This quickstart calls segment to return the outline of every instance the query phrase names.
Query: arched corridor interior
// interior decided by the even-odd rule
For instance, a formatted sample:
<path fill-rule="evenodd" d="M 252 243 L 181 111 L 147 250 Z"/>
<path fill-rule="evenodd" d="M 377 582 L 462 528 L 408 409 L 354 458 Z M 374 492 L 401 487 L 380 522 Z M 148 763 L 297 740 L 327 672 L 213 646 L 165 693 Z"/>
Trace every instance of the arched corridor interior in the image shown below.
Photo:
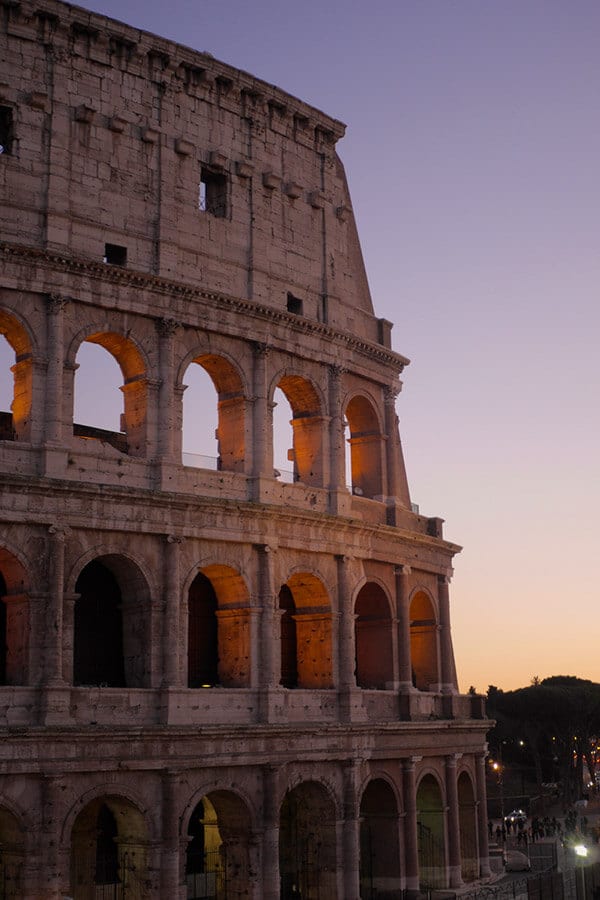
<path fill-rule="evenodd" d="M 388 598 L 382 588 L 377 584 L 370 582 L 362 587 L 357 597 L 355 607 L 356 678 L 358 687 L 369 689 L 385 689 L 393 686 L 393 667 L 392 622 Z"/>
<path fill-rule="evenodd" d="M 147 860 L 148 837 L 143 817 L 129 801 L 121 797 L 106 797 L 93 800 L 80 812 L 75 821 L 71 834 L 70 892 L 74 900 L 122 900 L 126 897 L 132 900 L 142 900 L 145 895 L 145 883 L 148 877 Z"/>
<path fill-rule="evenodd" d="M 472 782 L 468 774 L 464 771 L 458 778 L 457 788 L 458 792 L 461 862 L 461 873 L 463 881 L 468 882 L 476 880 L 479 875 L 479 869 L 477 831 L 477 811 Z"/>
<path fill-rule="evenodd" d="M 77 579 L 75 590 L 79 596 L 75 603 L 74 614 L 73 681 L 75 685 L 88 685 L 122 687 L 126 686 L 123 644 L 123 616 L 121 591 L 114 573 L 99 560 L 94 560 L 85 567 Z"/>
<path fill-rule="evenodd" d="M 21 900 L 23 895 L 21 891 L 22 883 L 22 869 L 26 856 L 24 834 L 16 817 L 7 809 L 0 807 L 0 897 L 4 900 Z"/>
<path fill-rule="evenodd" d="M 438 690 L 439 675 L 438 662 L 438 631 L 435 611 L 431 599 L 425 591 L 419 591 L 413 597 L 410 606 L 410 636 L 411 658 L 414 686 L 423 691 Z"/>
<path fill-rule="evenodd" d="M 417 818 L 420 885 L 421 889 L 444 888 L 446 880 L 446 850 L 444 808 L 441 790 L 437 781 L 433 775 L 427 774 L 422 778 L 417 791 Z"/>
<path fill-rule="evenodd" d="M 280 838 L 279 851 L 281 890 L 281 900 L 295 900 L 300 897 L 304 900 L 336 900 L 336 852 L 335 807 L 324 787 L 316 782 L 305 782 L 285 794 L 280 813 Z"/>
<path fill-rule="evenodd" d="M 203 687 L 210 687 L 219 684 L 218 623 L 216 614 L 218 605 L 216 593 L 210 580 L 202 573 L 198 573 L 190 587 L 188 599 L 188 687 L 196 688 Z"/>
<path fill-rule="evenodd" d="M 398 810 L 395 795 L 389 784 L 384 779 L 375 779 L 368 784 L 363 794 L 360 807 L 360 892 L 361 900 L 393 900 L 400 895 L 401 887 L 399 826 Z"/>
<path fill-rule="evenodd" d="M 298 686 L 297 645 L 297 637 L 295 616 L 296 610 L 293 596 L 288 586 L 283 584 L 279 593 L 279 609 L 281 613 L 280 624 L 281 668 L 280 684 L 287 688 L 294 688 Z"/>
<path fill-rule="evenodd" d="M 383 474 L 382 441 L 381 430 L 375 409 L 369 400 L 362 396 L 354 396 L 347 405 L 345 412 L 345 422 L 347 422 L 348 441 L 350 448 L 351 487 L 352 493 L 369 498 L 377 498 L 383 494 Z"/>
<path fill-rule="evenodd" d="M 216 791 L 204 797 L 196 806 L 188 823 L 186 858 L 186 876 L 187 900 L 228 900 L 233 897 L 249 896 L 251 830 L 249 815 L 244 803 L 234 794 L 228 791 Z"/>

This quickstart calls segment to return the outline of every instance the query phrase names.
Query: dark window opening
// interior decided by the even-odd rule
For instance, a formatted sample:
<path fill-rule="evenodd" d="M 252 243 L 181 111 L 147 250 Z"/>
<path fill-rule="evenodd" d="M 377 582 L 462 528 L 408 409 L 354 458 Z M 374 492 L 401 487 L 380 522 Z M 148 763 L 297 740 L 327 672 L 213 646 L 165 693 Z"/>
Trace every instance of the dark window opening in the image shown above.
<path fill-rule="evenodd" d="M 123 246 L 105 243 L 104 262 L 108 264 L 120 266 L 126 266 L 127 262 L 127 248 Z"/>
<path fill-rule="evenodd" d="M 103 805 L 99 812 L 97 822 L 95 885 L 113 885 L 119 882 L 118 871 L 119 867 L 117 838 L 118 831 L 114 815 L 107 806 Z"/>
<path fill-rule="evenodd" d="M 125 686 L 121 594 L 116 578 L 100 561 L 93 561 L 87 565 L 78 578 L 75 590 L 80 595 L 75 604 L 74 617 L 74 667 L 73 680 L 75 685 L 89 685 L 119 687 Z"/>
<path fill-rule="evenodd" d="M 188 844 L 186 850 L 186 874 L 192 874 L 203 873 L 205 870 L 205 839 L 204 816 L 204 805 L 202 800 L 195 809 L 190 820 L 188 831 Z"/>
<path fill-rule="evenodd" d="M 200 179 L 198 204 L 200 212 L 206 212 L 216 217 L 225 217 L 227 212 L 227 179 L 225 174 L 202 169 Z"/>
<path fill-rule="evenodd" d="M 12 151 L 14 135 L 13 130 L 13 111 L 11 107 L 5 106 L 0 106 L 0 154 L 11 154 Z"/>
<path fill-rule="evenodd" d="M 287 688 L 296 688 L 298 684 L 297 655 L 297 639 L 295 615 L 296 611 L 293 596 L 288 586 L 283 584 L 279 594 L 279 608 L 282 612 L 281 619 L 281 673 L 280 684 Z"/>
<path fill-rule="evenodd" d="M 190 587 L 188 605 L 189 612 L 188 629 L 188 684 L 189 688 L 210 687 L 219 683 L 218 666 L 218 624 L 216 615 L 218 604 L 216 595 L 209 578 L 199 573 Z"/>
<path fill-rule="evenodd" d="M 303 300 L 294 296 L 290 292 L 287 295 L 287 310 L 291 313 L 298 315 L 303 315 Z"/>

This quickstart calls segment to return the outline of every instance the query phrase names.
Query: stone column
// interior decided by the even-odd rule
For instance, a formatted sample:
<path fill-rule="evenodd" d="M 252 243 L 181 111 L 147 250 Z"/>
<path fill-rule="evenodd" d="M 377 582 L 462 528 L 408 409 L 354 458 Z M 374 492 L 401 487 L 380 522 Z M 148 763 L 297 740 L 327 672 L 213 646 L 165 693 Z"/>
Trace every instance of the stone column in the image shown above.
<path fill-rule="evenodd" d="M 416 777 L 415 770 L 416 762 L 420 761 L 421 757 L 410 757 L 402 760 L 402 783 L 404 807 L 404 828 L 405 870 L 406 874 L 405 883 L 407 891 L 417 893 L 419 889 L 419 863 L 416 795 Z"/>
<path fill-rule="evenodd" d="M 445 694 L 452 694 L 457 693 L 454 664 L 454 659 L 451 634 L 450 621 L 449 588 L 449 576 L 438 576 L 438 593 L 440 634 L 441 692 Z"/>
<path fill-rule="evenodd" d="M 359 871 L 360 849 L 360 813 L 358 799 L 359 761 L 349 760 L 344 763 L 343 777 L 343 795 L 344 807 L 342 856 L 341 865 L 343 876 L 343 900 L 360 900 L 360 876 Z"/>
<path fill-rule="evenodd" d="M 453 754 L 445 756 L 445 779 L 447 803 L 448 865 L 449 886 L 456 889 L 462 885 L 460 839 L 460 823 L 458 803 L 457 776 L 457 760 L 461 754 Z"/>
<path fill-rule="evenodd" d="M 178 811 L 178 784 L 179 774 L 171 770 L 164 770 L 162 774 L 162 839 L 160 873 L 161 897 L 168 897 L 174 900 L 182 900 L 185 896 L 185 888 L 182 876 L 182 863 L 185 840 L 179 833 L 180 821 Z"/>
<path fill-rule="evenodd" d="M 402 565 L 395 568 L 395 581 L 398 627 L 399 688 L 401 692 L 410 692 L 413 686 L 412 679 L 410 624 L 410 611 L 409 604 L 411 567 L 406 565 Z"/>
<path fill-rule="evenodd" d="M 50 294 L 46 298 L 48 336 L 45 411 L 45 430 L 44 435 L 46 445 L 57 446 L 62 446 L 63 440 L 63 401 L 64 327 L 64 310 L 69 301 L 66 297 Z"/>
<path fill-rule="evenodd" d="M 174 338 L 181 326 L 179 322 L 169 318 L 163 318 L 156 321 L 156 328 L 159 340 L 159 366 L 158 409 L 156 427 L 157 431 L 156 442 L 158 458 L 162 464 L 176 465 L 181 463 L 181 434 L 177 424 L 181 417 L 176 415 L 175 406 L 176 395 L 175 386 L 174 356 L 175 344 Z"/>
<path fill-rule="evenodd" d="M 63 605 L 66 540 L 71 531 L 67 526 L 53 525 L 49 529 L 49 599 L 45 629 L 46 641 L 43 660 L 43 683 L 47 685 L 64 685 L 63 674 Z"/>
<path fill-rule="evenodd" d="M 62 818 L 60 806 L 61 793 L 64 787 L 56 777 L 46 776 L 42 781 L 42 821 L 41 844 L 39 848 L 42 862 L 39 873 L 40 895 L 49 900 L 62 900 L 67 890 L 67 884 L 62 883 L 60 860 L 60 848 L 61 844 L 60 825 Z"/>
<path fill-rule="evenodd" d="M 346 370 L 340 366 L 332 365 L 328 367 L 329 377 L 329 490 L 329 510 L 331 514 L 341 514 L 344 500 L 348 501 L 350 496 L 345 486 L 345 462 L 344 431 L 342 405 L 342 377 Z"/>
<path fill-rule="evenodd" d="M 261 483 L 265 477 L 273 478 L 272 419 L 272 409 L 268 403 L 267 390 L 267 362 L 269 351 L 268 345 L 256 342 L 253 346 L 254 355 L 253 376 L 253 415 L 252 419 L 253 449 L 252 476 L 254 480 L 253 499 L 260 501 L 263 497 L 264 492 Z"/>
<path fill-rule="evenodd" d="M 273 584 L 272 561 L 272 549 L 267 545 L 255 545 L 258 556 L 259 590 L 259 599 L 261 611 L 260 626 L 258 669 L 260 673 L 260 683 L 259 687 L 260 699 L 261 721 L 271 721 L 274 713 L 272 706 L 274 701 L 273 694 L 279 688 L 280 668 L 280 650 L 278 636 L 276 609 L 276 595 Z"/>
<path fill-rule="evenodd" d="M 488 877 L 491 873 L 489 859 L 489 848 L 487 824 L 487 806 L 486 783 L 486 754 L 478 754 L 475 756 L 476 772 L 476 790 L 477 794 L 476 807 L 479 862 L 479 873 L 482 878 Z"/>
<path fill-rule="evenodd" d="M 338 692 L 340 707 L 339 713 L 341 721 L 350 721 L 356 712 L 354 698 L 359 699 L 360 695 L 357 687 L 355 671 L 356 666 L 355 645 L 355 617 L 352 606 L 352 600 L 348 576 L 348 558 L 343 555 L 336 555 L 337 566 L 338 634 Z"/>
<path fill-rule="evenodd" d="M 395 524 L 395 504 L 398 503 L 402 508 L 410 509 L 410 499 L 408 485 L 399 433 L 398 420 L 396 412 L 395 402 L 400 389 L 399 385 L 384 387 L 384 406 L 386 442 L 386 455 L 387 477 L 386 483 L 388 503 L 390 504 L 390 511 L 394 513 L 393 520 L 390 524 Z"/>
<path fill-rule="evenodd" d="M 181 688 L 183 684 L 182 662 L 185 648 L 182 643 L 182 632 L 180 616 L 181 600 L 180 565 L 181 548 L 185 541 L 184 536 L 168 535 L 166 539 L 166 576 L 163 631 L 163 688 Z"/>
<path fill-rule="evenodd" d="M 280 900 L 279 846 L 279 833 L 280 829 L 279 816 L 279 767 L 272 765 L 265 765 L 263 769 L 263 835 L 262 858 L 262 900 Z"/>

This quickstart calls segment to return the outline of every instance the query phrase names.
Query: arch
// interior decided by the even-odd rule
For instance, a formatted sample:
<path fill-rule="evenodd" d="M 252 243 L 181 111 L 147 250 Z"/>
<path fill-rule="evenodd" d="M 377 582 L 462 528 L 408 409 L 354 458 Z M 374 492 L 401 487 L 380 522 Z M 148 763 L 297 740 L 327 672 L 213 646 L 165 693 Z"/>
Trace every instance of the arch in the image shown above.
<path fill-rule="evenodd" d="M 111 330 L 109 325 L 105 330 L 95 330 L 91 332 L 87 329 L 79 333 L 72 343 L 67 354 L 67 361 L 73 369 L 77 369 L 76 358 L 82 344 L 86 342 L 100 346 L 116 360 L 123 377 L 123 383 L 120 389 L 123 394 L 123 413 L 121 417 L 121 430 L 118 432 L 96 427 L 90 424 L 73 422 L 73 434 L 77 437 L 104 441 L 110 444 L 116 449 L 131 456 L 142 457 L 146 455 L 148 434 L 148 366 L 144 355 L 136 343 L 129 337 Z M 76 377 L 75 388 L 77 388 L 77 377 L 82 377 L 80 372 Z"/>
<path fill-rule="evenodd" d="M 460 845 L 461 855 L 461 875 L 464 882 L 474 882 L 479 876 L 479 856 L 477 834 L 477 810 L 472 779 L 467 772 L 463 770 L 458 777 L 457 786 L 459 813 Z"/>
<path fill-rule="evenodd" d="M 362 688 L 381 689 L 388 689 L 393 686 L 393 657 L 392 622 L 389 599 L 381 586 L 375 582 L 370 581 L 362 586 L 357 596 L 355 604 L 355 633 L 356 675 L 357 685 Z"/>
<path fill-rule="evenodd" d="M 0 685 L 24 685 L 28 683 L 29 675 L 30 605 L 28 592 L 29 580 L 23 564 L 16 555 L 5 547 L 0 547 Z"/>
<path fill-rule="evenodd" d="M 119 687 L 148 687 L 150 674 L 150 596 L 147 581 L 139 568 L 130 558 L 112 553 L 95 557 L 82 568 L 75 584 L 75 591 L 79 596 L 75 603 L 73 637 L 73 681 L 75 685 L 89 685 Z"/>
<path fill-rule="evenodd" d="M 12 810 L 8 809 L 4 804 L 0 804 L 0 885 L 3 890 L 2 897 L 6 900 L 17 900 L 22 897 L 22 872 L 23 864 L 26 858 L 26 832 L 22 823 Z"/>
<path fill-rule="evenodd" d="M 250 684 L 250 612 L 248 589 L 240 573 L 228 566 L 214 563 L 203 566 L 194 578 L 188 589 L 188 686 L 193 688 L 220 685 L 224 687 L 244 687 Z"/>
<path fill-rule="evenodd" d="M 345 418 L 348 424 L 349 435 L 352 493 L 369 498 L 379 498 L 384 494 L 383 481 L 383 467 L 384 439 L 381 425 L 375 405 L 365 395 L 357 394 L 348 401 L 345 410 Z"/>
<path fill-rule="evenodd" d="M 243 472 L 245 467 L 246 449 L 245 444 L 246 390 L 241 374 L 236 364 L 225 355 L 220 353 L 202 353 L 187 357 L 181 372 L 180 384 L 184 388 L 183 377 L 193 363 L 202 368 L 210 378 L 216 392 L 217 426 L 215 435 L 217 450 L 216 466 L 218 470 Z M 185 453 L 184 464 L 193 464 L 193 454 Z M 200 467 L 211 467 L 205 457 L 200 457 Z M 188 414 L 189 410 L 184 413 L 184 425 Z"/>
<path fill-rule="evenodd" d="M 279 591 L 279 607 L 281 615 L 280 641 L 281 651 L 281 684 L 287 688 L 296 687 L 310 689 L 325 689 L 333 687 L 332 632 L 332 615 L 329 595 L 322 581 L 311 572 L 294 572 Z"/>
<path fill-rule="evenodd" d="M 252 835 L 251 818 L 247 804 L 236 794 L 228 790 L 212 790 L 203 796 L 196 804 L 188 820 L 185 874 L 188 900 L 203 900 L 208 897 L 222 898 L 251 895 L 252 863 Z"/>
<path fill-rule="evenodd" d="M 418 846 L 420 882 L 421 889 L 432 889 L 444 887 L 446 880 L 446 855 L 444 809 L 443 795 L 437 778 L 432 773 L 428 773 L 423 776 L 418 785 L 416 798 L 417 812 Z"/>
<path fill-rule="evenodd" d="M 305 900 L 318 900 L 323 897 L 333 900 L 337 899 L 336 870 L 336 811 L 334 801 L 322 784 L 314 781 L 304 781 L 286 792 L 280 811 L 280 833 L 279 854 L 281 889 L 281 900 L 290 900 L 300 896 Z"/>
<path fill-rule="evenodd" d="M 0 333 L 5 339 L 14 354 L 14 362 L 10 369 L 12 376 L 12 392 L 10 409 L 0 412 L 0 440 L 21 440 L 26 441 L 31 439 L 31 428 L 33 393 L 33 339 L 26 325 L 13 313 L 5 309 L 0 309 Z"/>
<path fill-rule="evenodd" d="M 323 416 L 324 404 L 314 384 L 306 378 L 296 374 L 281 373 L 273 387 L 272 396 L 277 388 L 282 391 L 291 408 L 292 447 L 288 451 L 288 458 L 293 464 L 293 480 L 314 486 L 324 486 L 326 477 L 324 445 L 325 423 Z"/>
<path fill-rule="evenodd" d="M 374 778 L 367 785 L 362 795 L 360 807 L 360 895 L 363 900 L 392 900 L 401 894 L 401 874 L 398 807 L 395 792 L 387 781 L 382 778 Z"/>
<path fill-rule="evenodd" d="M 148 854 L 149 840 L 145 819 L 139 809 L 129 800 L 120 794 L 108 793 L 90 800 L 76 816 L 71 832 L 70 879 L 70 893 L 74 900 L 86 900 L 93 896 L 118 896 L 125 895 L 137 898 L 144 897 L 144 884 L 149 874 L 147 858 Z"/>
<path fill-rule="evenodd" d="M 409 611 L 411 660 L 414 686 L 423 691 L 434 691 L 438 689 L 439 679 L 438 624 L 434 604 L 428 593 L 423 590 L 417 590 L 411 599 Z"/>

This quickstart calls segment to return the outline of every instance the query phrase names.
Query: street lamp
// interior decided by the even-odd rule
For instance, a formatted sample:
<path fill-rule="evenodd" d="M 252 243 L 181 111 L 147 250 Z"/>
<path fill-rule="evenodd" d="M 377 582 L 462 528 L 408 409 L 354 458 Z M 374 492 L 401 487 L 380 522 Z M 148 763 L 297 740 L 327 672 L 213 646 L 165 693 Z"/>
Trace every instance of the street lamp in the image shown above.
<path fill-rule="evenodd" d="M 500 791 L 501 824 L 501 826 L 503 841 L 505 840 L 505 827 L 506 829 L 505 820 L 504 800 L 503 777 L 503 770 L 501 758 L 501 747 L 500 749 L 500 762 L 494 761 L 492 764 L 492 768 L 496 774 L 497 778 L 497 783 L 499 787 Z"/>
<path fill-rule="evenodd" d="M 585 870 L 585 861 L 588 855 L 588 848 L 583 844 L 578 844 L 573 847 L 575 855 L 580 859 L 581 864 L 582 896 L 583 900 L 586 900 Z"/>

